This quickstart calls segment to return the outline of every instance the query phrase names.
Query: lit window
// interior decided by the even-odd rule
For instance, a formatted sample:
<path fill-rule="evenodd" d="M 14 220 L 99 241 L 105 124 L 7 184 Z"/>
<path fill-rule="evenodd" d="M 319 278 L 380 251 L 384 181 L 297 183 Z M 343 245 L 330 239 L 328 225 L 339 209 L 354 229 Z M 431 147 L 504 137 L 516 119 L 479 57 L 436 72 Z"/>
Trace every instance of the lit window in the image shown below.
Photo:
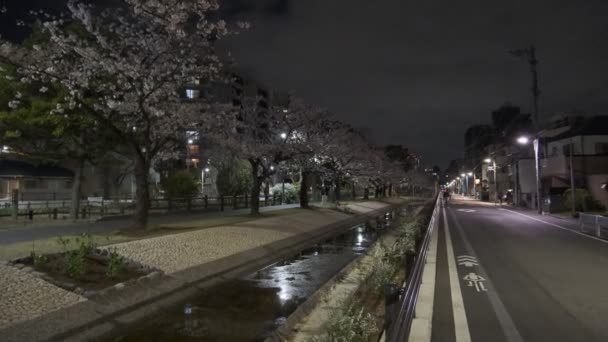
<path fill-rule="evenodd" d="M 199 91 L 195 89 L 186 89 L 186 97 L 189 99 L 193 99 L 198 98 L 199 94 Z"/>

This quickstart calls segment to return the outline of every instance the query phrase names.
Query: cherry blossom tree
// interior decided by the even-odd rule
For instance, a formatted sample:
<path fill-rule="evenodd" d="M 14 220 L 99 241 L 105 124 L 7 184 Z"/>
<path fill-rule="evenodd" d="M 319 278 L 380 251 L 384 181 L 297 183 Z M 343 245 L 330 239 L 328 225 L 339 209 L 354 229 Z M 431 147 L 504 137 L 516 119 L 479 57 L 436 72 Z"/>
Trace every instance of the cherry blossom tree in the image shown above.
<path fill-rule="evenodd" d="M 318 112 L 302 105 L 299 100 L 293 99 L 288 109 L 282 108 L 267 108 L 259 105 L 259 99 L 244 97 L 240 108 L 233 108 L 233 114 L 223 116 L 223 122 L 218 121 L 219 127 L 233 127 L 232 131 L 218 129 L 210 131 L 210 138 L 220 147 L 231 151 L 240 158 L 248 161 L 251 167 L 252 177 L 250 212 L 253 216 L 259 214 L 259 202 L 261 185 L 270 176 L 276 172 L 277 166 L 302 154 L 309 153 L 310 149 L 302 147 L 307 144 L 306 133 L 306 127 L 316 119 Z"/>
<path fill-rule="evenodd" d="M 79 112 L 90 117 L 106 131 L 113 133 L 114 145 L 128 148 L 133 159 L 137 183 L 134 228 L 146 228 L 149 208 L 149 171 L 156 159 L 171 151 L 180 138 L 179 132 L 186 128 L 204 129 L 204 123 L 213 121 L 222 115 L 222 109 L 213 108 L 204 98 L 189 102 L 177 91 L 189 85 L 197 86 L 221 78 L 222 65 L 214 49 L 214 42 L 231 33 L 224 21 L 210 19 L 219 7 L 218 0 L 123 0 L 120 6 L 107 9 L 100 9 L 75 0 L 68 1 L 68 16 L 56 17 L 47 14 L 39 19 L 43 32 L 49 36 L 48 43 L 25 48 L 0 40 L 0 62 L 15 65 L 23 83 L 57 84 L 68 91 L 52 111 L 55 115 L 65 115 L 69 112 Z M 21 104 L 16 97 L 10 104 L 16 108 Z"/>

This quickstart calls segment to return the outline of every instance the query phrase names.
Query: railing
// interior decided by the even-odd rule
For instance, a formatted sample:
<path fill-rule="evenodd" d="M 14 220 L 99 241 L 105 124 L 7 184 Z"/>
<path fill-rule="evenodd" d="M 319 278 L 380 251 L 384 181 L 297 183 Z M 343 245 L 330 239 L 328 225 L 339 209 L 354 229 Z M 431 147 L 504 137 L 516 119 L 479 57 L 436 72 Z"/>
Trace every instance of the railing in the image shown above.
<path fill-rule="evenodd" d="M 224 196 L 214 197 L 204 196 L 187 199 L 174 199 L 154 198 L 150 200 L 150 212 L 168 212 L 191 211 L 198 210 L 221 211 L 232 209 L 249 208 L 251 196 Z M 134 211 L 136 203 L 133 199 L 114 198 L 110 199 L 94 198 L 80 200 L 80 217 L 84 218 L 92 216 L 108 216 L 129 214 Z M 18 216 L 29 216 L 31 220 L 35 215 L 47 215 L 51 218 L 57 219 L 58 215 L 70 213 L 71 200 L 36 200 L 32 201 L 19 201 Z M 278 196 L 260 196 L 260 207 L 277 205 L 281 204 L 282 198 Z M 0 217 L 13 215 L 13 210 L 11 202 L 3 200 L 0 204 Z"/>
<path fill-rule="evenodd" d="M 599 238 L 605 238 L 608 234 L 608 217 L 597 215 L 593 215 L 589 214 L 579 213 L 579 219 L 580 231 L 583 233 L 590 234 L 594 235 Z"/>
<path fill-rule="evenodd" d="M 441 198 L 437 195 L 433 212 L 423 240 L 418 251 L 418 255 L 415 262 L 410 275 L 407 276 L 408 280 L 402 295 L 399 296 L 398 300 L 399 310 L 394 317 L 385 317 L 390 323 L 386 328 L 386 342 L 400 342 L 407 341 L 410 333 L 412 322 L 415 317 L 415 310 L 420 288 L 424 268 L 426 261 L 426 255 L 428 250 L 432 235 L 439 222 L 438 217 L 441 204 Z"/>

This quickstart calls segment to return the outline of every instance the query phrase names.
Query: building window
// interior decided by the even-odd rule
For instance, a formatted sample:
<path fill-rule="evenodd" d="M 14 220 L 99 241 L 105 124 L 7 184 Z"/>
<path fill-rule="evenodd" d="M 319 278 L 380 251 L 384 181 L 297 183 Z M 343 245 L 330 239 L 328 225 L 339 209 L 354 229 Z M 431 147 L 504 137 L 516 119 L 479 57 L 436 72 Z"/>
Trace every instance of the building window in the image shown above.
<path fill-rule="evenodd" d="M 199 90 L 195 89 L 186 89 L 186 97 L 189 99 L 194 99 L 199 97 Z"/>
<path fill-rule="evenodd" d="M 608 142 L 600 142 L 595 144 L 595 153 L 598 154 L 608 154 Z"/>

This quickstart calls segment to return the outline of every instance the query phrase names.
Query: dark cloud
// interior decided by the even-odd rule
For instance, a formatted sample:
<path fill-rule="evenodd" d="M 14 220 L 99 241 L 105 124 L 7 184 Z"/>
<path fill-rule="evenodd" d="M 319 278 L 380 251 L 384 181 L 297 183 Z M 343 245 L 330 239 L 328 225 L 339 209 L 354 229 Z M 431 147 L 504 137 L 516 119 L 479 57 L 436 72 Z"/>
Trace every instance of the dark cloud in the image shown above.
<path fill-rule="evenodd" d="M 327 107 L 344 120 L 368 128 L 377 143 L 401 143 L 420 151 L 428 162 L 446 165 L 448 160 L 461 155 L 464 131 L 469 124 L 489 122 L 490 112 L 506 101 L 522 106 L 524 111 L 531 111 L 530 78 L 526 64 L 509 54 L 509 50 L 535 44 L 540 58 L 541 96 L 541 118 L 547 118 L 554 112 L 578 109 L 593 113 L 605 113 L 608 91 L 608 4 L 605 0 L 569 1 L 543 0 L 532 1 L 526 0 L 502 2 L 474 0 L 409 2 L 400 0 L 321 0 L 291 1 L 285 14 L 268 13 L 261 4 L 273 1 L 240 0 L 251 5 L 241 14 L 252 22 L 253 28 L 231 45 L 238 62 L 263 81 L 280 89 L 293 90 L 311 102 Z"/>

